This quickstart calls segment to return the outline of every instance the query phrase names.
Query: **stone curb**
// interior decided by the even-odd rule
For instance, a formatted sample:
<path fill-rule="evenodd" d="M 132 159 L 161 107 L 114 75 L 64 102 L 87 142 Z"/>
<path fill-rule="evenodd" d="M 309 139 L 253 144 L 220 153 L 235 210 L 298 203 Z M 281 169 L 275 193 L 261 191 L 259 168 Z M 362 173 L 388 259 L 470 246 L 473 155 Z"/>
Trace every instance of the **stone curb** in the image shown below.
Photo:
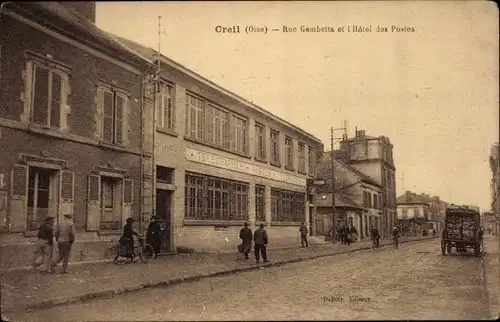
<path fill-rule="evenodd" d="M 247 267 L 243 267 L 226 270 L 217 271 L 212 273 L 206 273 L 194 275 L 182 278 L 176 278 L 164 281 L 156 282 L 150 282 L 135 286 L 122 287 L 114 289 L 98 291 L 74 296 L 70 297 L 56 298 L 46 300 L 36 303 L 31 303 L 18 308 L 8 308 L 3 310 L 3 313 L 11 313 L 16 311 L 44 309 L 59 306 L 84 302 L 93 299 L 103 299 L 112 298 L 117 295 L 134 292 L 147 288 L 168 287 L 187 282 L 192 282 L 207 278 L 228 275 L 236 273 L 258 270 L 264 267 L 274 267 L 286 265 L 286 264 L 312 260 L 320 258 L 372 249 L 371 245 L 355 249 L 337 252 L 332 252 L 325 254 L 315 255 L 303 258 L 296 258 L 269 263 Z M 402 241 L 399 244 L 435 239 L 432 237 Z M 393 244 L 390 242 L 385 244 L 381 244 L 380 248 Z"/>

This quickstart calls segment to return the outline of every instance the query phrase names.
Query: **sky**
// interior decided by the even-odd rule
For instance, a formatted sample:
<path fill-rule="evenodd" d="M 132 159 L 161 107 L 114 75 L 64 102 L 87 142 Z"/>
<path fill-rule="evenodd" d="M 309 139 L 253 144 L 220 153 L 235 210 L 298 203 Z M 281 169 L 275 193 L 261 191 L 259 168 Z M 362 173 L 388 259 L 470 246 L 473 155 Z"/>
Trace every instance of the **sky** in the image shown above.
<path fill-rule="evenodd" d="M 234 92 L 321 139 L 326 149 L 330 149 L 330 127 L 340 128 L 345 119 L 348 123 L 349 136 L 353 136 L 355 127 L 365 130 L 367 135 L 388 137 L 393 145 L 398 195 L 407 190 L 439 196 L 448 202 L 477 205 L 488 211 L 491 203 L 489 157 L 491 145 L 499 139 L 499 103 L 498 10 L 493 2 L 428 1 L 424 2 L 287 2 L 191 2 L 98 2 L 96 25 L 102 29 L 161 51 L 165 55 L 217 84 Z M 335 28 L 335 32 L 301 33 L 300 26 Z M 216 33 L 216 26 L 240 26 L 240 33 Z M 267 27 L 267 33 L 245 33 L 246 26 Z M 347 32 L 347 26 L 371 27 L 371 32 Z M 283 26 L 298 28 L 299 32 L 283 32 Z M 405 30 L 413 28 L 414 32 L 392 32 L 393 26 Z M 388 28 L 389 32 L 376 32 L 378 26 Z M 161 15 L 161 27 L 157 26 Z"/>

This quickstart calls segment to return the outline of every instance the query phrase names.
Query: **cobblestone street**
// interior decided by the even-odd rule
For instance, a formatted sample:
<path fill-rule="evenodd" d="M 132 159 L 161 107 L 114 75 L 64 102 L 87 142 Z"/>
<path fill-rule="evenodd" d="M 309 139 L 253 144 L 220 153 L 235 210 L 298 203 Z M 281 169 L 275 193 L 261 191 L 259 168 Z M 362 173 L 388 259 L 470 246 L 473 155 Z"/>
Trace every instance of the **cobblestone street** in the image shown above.
<path fill-rule="evenodd" d="M 370 250 L 345 254 L 282 266 L 181 284 L 173 287 L 144 290 L 107 300 L 99 300 L 27 313 L 20 313 L 8 317 L 15 321 L 28 321 L 115 320 L 200 320 L 333 319 L 489 319 L 489 298 L 484 282 L 483 261 L 471 254 L 441 256 L 439 238 L 426 241 L 402 244 L 400 249 L 386 248 L 376 251 Z M 488 242 L 487 247 L 497 247 L 496 242 Z M 499 256 L 497 250 L 485 256 Z M 492 274 L 498 274 L 497 267 Z"/>

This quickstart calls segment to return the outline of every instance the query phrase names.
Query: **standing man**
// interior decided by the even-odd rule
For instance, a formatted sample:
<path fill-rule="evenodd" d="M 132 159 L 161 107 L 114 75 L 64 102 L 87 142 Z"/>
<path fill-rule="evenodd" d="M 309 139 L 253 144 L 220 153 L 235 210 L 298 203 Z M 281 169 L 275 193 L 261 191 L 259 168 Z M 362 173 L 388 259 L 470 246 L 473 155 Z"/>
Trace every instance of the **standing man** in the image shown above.
<path fill-rule="evenodd" d="M 34 253 L 33 268 L 35 270 L 45 262 L 47 272 L 51 273 L 55 272 L 52 267 L 53 245 L 53 231 L 54 217 L 50 216 L 46 218 L 44 223 L 39 227 L 38 234 L 38 238 L 35 244 L 36 248 Z"/>
<path fill-rule="evenodd" d="M 248 226 L 248 222 L 244 222 L 244 226 L 240 231 L 240 232 L 239 236 L 242 241 L 242 247 L 241 245 L 244 255 L 244 259 L 249 259 L 249 253 L 251 250 L 252 243 L 252 239 L 253 235 L 251 230 Z"/>
<path fill-rule="evenodd" d="M 257 265 L 260 261 L 259 256 L 261 254 L 264 262 L 268 262 L 267 257 L 266 249 L 268 242 L 268 238 L 267 233 L 264 228 L 264 224 L 260 224 L 260 228 L 255 231 L 254 236 L 254 253 Z"/>
<path fill-rule="evenodd" d="M 308 242 L 307 238 L 308 230 L 303 221 L 301 224 L 300 230 L 299 228 L 301 239 L 301 247 L 308 247 Z"/>
<path fill-rule="evenodd" d="M 70 255 L 71 247 L 75 239 L 75 229 L 74 224 L 72 218 L 72 214 L 65 214 L 62 222 L 58 226 L 56 232 L 56 240 L 58 243 L 59 259 L 53 263 L 53 267 L 57 266 L 63 260 L 63 274 L 67 273 L 67 268 Z"/>
<path fill-rule="evenodd" d="M 157 220 L 157 216 L 152 216 L 147 230 L 147 234 L 146 238 L 148 245 L 149 243 L 152 247 L 154 252 L 153 257 L 155 258 L 160 254 L 162 241 L 161 238 L 161 227 Z"/>

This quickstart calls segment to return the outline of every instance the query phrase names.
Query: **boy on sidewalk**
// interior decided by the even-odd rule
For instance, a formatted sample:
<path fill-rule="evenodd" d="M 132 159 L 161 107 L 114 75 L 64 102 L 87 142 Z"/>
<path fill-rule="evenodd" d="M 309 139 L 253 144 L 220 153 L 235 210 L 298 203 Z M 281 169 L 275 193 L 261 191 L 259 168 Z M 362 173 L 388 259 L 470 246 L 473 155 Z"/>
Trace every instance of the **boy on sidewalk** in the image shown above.
<path fill-rule="evenodd" d="M 35 244 L 36 248 L 34 253 L 33 268 L 35 270 L 45 262 L 46 270 L 47 272 L 52 273 L 54 272 L 52 267 L 53 247 L 53 231 L 54 217 L 48 216 L 45 221 L 39 228 L 38 233 L 38 238 Z"/>
<path fill-rule="evenodd" d="M 257 265 L 260 261 L 260 257 L 259 255 L 261 254 L 264 262 L 268 262 L 267 257 L 266 249 L 268 242 L 268 238 L 267 233 L 264 228 L 264 224 L 260 224 L 260 228 L 255 231 L 254 234 L 254 253 Z"/>
<path fill-rule="evenodd" d="M 63 262 L 62 266 L 64 275 L 66 273 L 72 245 L 75 240 L 75 229 L 71 214 L 65 214 L 64 219 L 58 226 L 56 232 L 56 241 L 58 242 L 59 256 L 58 260 L 53 263 L 53 267 L 57 266 L 61 261 Z"/>

